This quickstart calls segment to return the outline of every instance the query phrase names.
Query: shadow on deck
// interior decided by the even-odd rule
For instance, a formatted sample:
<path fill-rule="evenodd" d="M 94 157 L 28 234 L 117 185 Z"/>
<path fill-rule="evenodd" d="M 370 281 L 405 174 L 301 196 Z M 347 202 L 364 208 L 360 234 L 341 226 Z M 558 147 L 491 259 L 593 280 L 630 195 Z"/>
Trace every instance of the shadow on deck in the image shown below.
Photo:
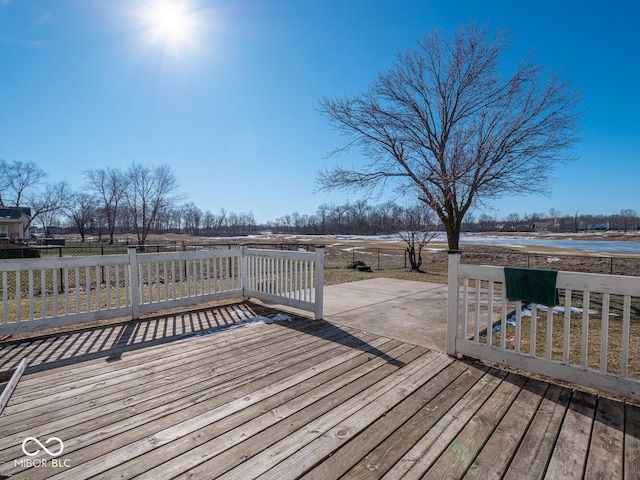
<path fill-rule="evenodd" d="M 27 373 L 36 372 L 106 356 L 108 362 L 121 360 L 123 353 L 156 345 L 178 341 L 194 336 L 210 335 L 230 329 L 243 327 L 258 322 L 271 322 L 276 321 L 290 328 L 299 329 L 301 324 L 287 320 L 306 320 L 308 319 L 248 301 L 152 317 L 141 320 L 74 330 L 0 343 L 0 371 L 13 369 L 24 357 L 29 358 Z M 337 341 L 353 348 L 364 348 L 371 354 L 380 356 L 390 362 L 397 361 L 351 335 L 344 336 L 345 331 L 338 326 L 332 324 L 331 333 L 313 323 L 305 326 L 305 331 L 312 335 L 319 335 L 328 339 L 333 338 Z"/>
<path fill-rule="evenodd" d="M 454 359 L 438 351 L 351 327 L 310 320 L 248 301 L 121 324 L 0 344 L 0 365 L 8 369 L 26 355 L 31 362 L 0 420 L 0 474 L 17 478 L 218 478 L 308 478 L 497 478 L 640 478 L 640 409 L 636 406 L 506 371 L 466 359 Z M 54 437 L 64 443 L 64 453 L 55 459 L 62 467 L 52 470 L 50 456 L 43 451 L 30 458 L 21 450 L 26 438 L 47 439 Z"/>

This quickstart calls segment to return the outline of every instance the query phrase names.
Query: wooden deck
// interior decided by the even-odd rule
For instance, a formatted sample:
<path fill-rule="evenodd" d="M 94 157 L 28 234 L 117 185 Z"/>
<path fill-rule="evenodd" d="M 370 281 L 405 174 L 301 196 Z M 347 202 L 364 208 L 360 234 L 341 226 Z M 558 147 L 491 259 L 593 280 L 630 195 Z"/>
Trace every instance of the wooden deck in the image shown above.
<path fill-rule="evenodd" d="M 0 344 L 0 371 L 14 367 L 23 356 L 31 362 L 0 419 L 0 478 L 22 479 L 148 478 L 244 479 L 459 478 L 640 478 L 640 409 L 636 406 L 537 380 L 373 334 L 301 318 L 223 330 L 209 330 L 258 316 L 275 317 L 277 311 L 247 303 L 78 332 Z M 23 442 L 29 454 L 40 448 L 34 438 L 57 453 L 59 445 L 52 437 L 62 440 L 64 452 L 55 458 L 42 449 L 32 458 L 23 453 Z"/>

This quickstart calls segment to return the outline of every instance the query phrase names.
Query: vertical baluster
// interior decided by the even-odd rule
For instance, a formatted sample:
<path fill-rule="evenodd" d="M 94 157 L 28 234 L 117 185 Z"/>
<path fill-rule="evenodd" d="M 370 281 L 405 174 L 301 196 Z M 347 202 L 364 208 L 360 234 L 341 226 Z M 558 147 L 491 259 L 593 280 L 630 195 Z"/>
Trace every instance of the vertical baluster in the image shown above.
<path fill-rule="evenodd" d="M 300 295 L 299 300 L 303 301 L 306 300 L 306 262 L 303 260 L 299 260 L 299 268 L 300 272 L 299 283 L 299 289 Z"/>
<path fill-rule="evenodd" d="M 21 288 L 21 278 L 22 270 L 15 270 L 15 281 L 16 287 L 15 291 L 16 299 L 16 321 L 21 323 L 22 319 L 22 314 L 21 309 L 22 311 Z"/>
<path fill-rule="evenodd" d="M 249 290 L 258 290 L 257 271 L 257 258 L 249 253 L 247 249 L 246 263 L 247 261 L 247 286 Z"/>
<path fill-rule="evenodd" d="M 111 281 L 111 277 L 110 272 L 111 268 L 110 264 L 105 267 L 105 273 L 106 295 L 106 307 L 109 311 L 112 307 L 112 300 L 111 298 L 112 294 Z"/>
<path fill-rule="evenodd" d="M 99 266 L 95 266 L 96 289 L 96 310 L 100 312 L 102 304 L 101 293 L 101 267 Z M 65 271 L 66 273 L 66 268 Z"/>
<path fill-rule="evenodd" d="M 603 374 L 607 372 L 608 337 L 609 313 L 610 297 L 610 293 L 604 293 L 603 295 L 601 327 L 601 337 L 600 360 L 600 370 Z"/>
<path fill-rule="evenodd" d="M 218 278 L 218 270 L 217 266 L 219 259 L 220 258 L 213 258 L 213 268 L 212 277 L 214 284 L 214 292 L 216 293 L 220 292 Z"/>
<path fill-rule="evenodd" d="M 215 257 L 209 257 L 207 264 L 207 274 L 208 292 L 211 294 L 216 292 L 215 285 L 215 276 L 214 272 L 215 264 Z"/>
<path fill-rule="evenodd" d="M 46 298 L 46 270 L 42 269 L 40 271 L 41 289 L 42 311 L 42 319 L 45 319 L 47 317 Z M 76 286 L 77 296 L 79 302 L 79 290 Z"/>
<path fill-rule="evenodd" d="M 310 290 L 309 281 L 309 262 L 305 260 L 303 260 L 304 266 L 304 301 L 307 302 L 310 300 L 309 295 Z"/>
<path fill-rule="evenodd" d="M 275 275 L 276 273 L 275 260 L 274 258 L 270 258 L 268 259 L 269 271 L 269 292 L 274 295 L 276 294 L 276 282 Z"/>
<path fill-rule="evenodd" d="M 307 278 L 306 261 L 302 260 L 299 260 L 299 269 L 300 273 L 299 282 L 299 301 L 306 301 L 306 295 L 307 283 L 306 285 Z"/>
<path fill-rule="evenodd" d="M 466 339 L 468 334 L 468 307 L 469 309 L 468 300 L 469 278 L 463 278 L 463 293 L 462 297 L 463 309 L 463 319 L 462 334 L 462 338 Z"/>
<path fill-rule="evenodd" d="M 299 283 L 299 289 L 300 295 L 299 300 L 303 301 L 306 300 L 306 262 L 303 260 L 299 260 L 299 268 L 300 272 Z"/>
<path fill-rule="evenodd" d="M 500 344 L 500 348 L 505 349 L 506 347 L 506 341 L 507 319 L 507 302 L 506 289 L 504 284 L 502 284 L 501 296 L 502 300 L 501 315 L 501 325 Z"/>
<path fill-rule="evenodd" d="M 590 293 L 590 292 L 585 290 L 583 293 L 583 303 L 582 328 L 581 351 L 581 366 L 586 369 L 588 357 L 587 352 L 588 344 L 589 322 Z"/>
<path fill-rule="evenodd" d="M 145 298 L 144 292 L 146 288 L 146 295 L 147 303 L 152 303 L 151 286 L 152 270 L 152 265 L 150 261 L 146 261 L 146 275 L 141 276 L 141 285 L 143 289 L 143 294 L 142 292 L 141 298 Z"/>
<path fill-rule="evenodd" d="M 480 318 L 480 301 L 481 285 L 481 281 L 476 278 L 475 281 L 475 297 L 474 330 L 474 341 L 479 342 Z"/>
<path fill-rule="evenodd" d="M 565 292 L 564 320 L 563 331 L 563 338 L 562 359 L 563 363 L 567 364 L 569 360 L 570 338 L 571 311 L 572 295 L 572 289 L 566 289 Z"/>
<path fill-rule="evenodd" d="M 178 298 L 184 298 L 185 294 L 185 284 L 184 286 L 185 278 L 185 265 L 183 261 L 178 261 L 179 263 L 180 288 L 180 297 Z"/>
<path fill-rule="evenodd" d="M 28 272 L 28 288 L 29 310 L 29 320 L 33 320 L 34 316 L 34 285 L 33 270 L 30 269 Z"/>
<path fill-rule="evenodd" d="M 521 331 L 522 309 L 522 302 L 518 300 L 515 304 L 516 306 L 516 319 L 514 345 L 514 349 L 516 352 L 520 352 L 521 346 Z"/>
<path fill-rule="evenodd" d="M 548 360 L 551 360 L 551 356 L 553 344 L 553 306 L 549 306 L 547 309 L 547 333 L 545 351 L 545 355 Z"/>
<path fill-rule="evenodd" d="M 231 259 L 232 258 L 228 257 L 225 260 L 226 267 L 225 286 L 225 290 L 229 292 L 230 286 L 230 282 L 229 280 L 231 276 L 232 264 Z"/>
<path fill-rule="evenodd" d="M 225 287 L 227 291 L 234 289 L 235 261 L 235 256 L 230 256 L 225 259 L 226 269 L 226 275 L 225 279 L 226 283 L 226 287 Z"/>
<path fill-rule="evenodd" d="M 125 302 L 125 306 L 130 306 L 133 302 L 133 301 L 130 289 L 130 272 L 127 270 L 128 266 L 123 264 L 124 282 Z"/>
<path fill-rule="evenodd" d="M 117 265 L 114 265 L 115 281 L 114 285 L 115 293 L 115 307 L 120 309 L 121 305 L 121 298 L 120 275 L 120 265 L 115 264 Z"/>
<path fill-rule="evenodd" d="M 55 267 L 52 270 L 53 300 L 53 318 L 58 317 L 58 271 Z M 20 320 L 20 312 L 19 310 L 21 301 L 19 301 L 20 297 L 18 295 L 18 320 Z M 17 279 L 19 279 L 19 272 L 17 272 Z M 17 288 L 16 292 L 19 294 L 20 291 Z"/>
<path fill-rule="evenodd" d="M 494 285 L 494 281 L 489 281 L 488 297 L 487 316 L 487 333 L 486 337 L 488 346 L 492 346 L 493 310 L 493 305 Z"/>
<path fill-rule="evenodd" d="M 80 268 L 76 266 L 74 271 L 75 279 L 74 286 L 76 294 L 76 301 L 75 310 L 78 315 L 81 311 L 81 295 L 80 272 Z"/>
<path fill-rule="evenodd" d="M 9 290 L 8 281 L 8 275 L 6 271 L 2 271 L 2 285 L 3 307 L 3 315 L 2 324 L 6 325 L 8 322 L 8 288 Z"/>
<path fill-rule="evenodd" d="M 198 290 L 199 282 L 199 263 L 198 259 L 193 259 L 191 263 L 191 273 L 193 289 L 193 296 L 196 297 L 199 295 L 199 288 Z"/>
<path fill-rule="evenodd" d="M 157 290 L 158 294 L 158 301 L 168 301 L 168 292 L 167 285 L 168 281 L 167 274 L 167 265 L 166 260 L 162 260 L 164 261 L 158 263 L 159 272 L 157 282 L 158 280 L 158 286 Z"/>
<path fill-rule="evenodd" d="M 553 307 L 549 305 L 547 313 L 547 320 L 546 343 L 546 349 L 545 354 L 547 359 L 551 360 L 552 354 L 553 329 Z"/>
<path fill-rule="evenodd" d="M 529 353 L 532 355 L 536 355 L 537 335 L 537 304 L 533 303 L 531 306 L 531 310 L 530 333 L 530 338 Z"/>
<path fill-rule="evenodd" d="M 154 262 L 154 280 L 153 280 L 155 296 L 155 302 L 158 303 L 162 302 L 162 285 L 161 280 L 162 274 L 161 261 L 157 260 L 159 261 Z"/>
<path fill-rule="evenodd" d="M 259 261 L 260 261 L 259 257 L 251 257 L 251 263 L 252 269 L 250 277 L 252 282 L 252 289 L 258 291 L 260 290 L 259 271 Z"/>
<path fill-rule="evenodd" d="M 315 270 L 315 264 L 314 262 L 310 260 L 309 263 L 309 301 L 314 303 L 315 299 L 315 291 L 316 293 L 315 280 L 316 278 L 314 270 Z"/>
<path fill-rule="evenodd" d="M 629 346 L 630 324 L 631 296 L 625 294 L 623 302 L 623 308 L 621 352 L 621 356 L 620 375 L 623 377 L 628 377 Z"/>
<path fill-rule="evenodd" d="M 86 302 L 86 312 L 91 312 L 91 281 L 90 270 L 89 266 L 85 266 L 85 280 Z M 55 286 L 57 282 L 55 279 L 55 270 L 53 270 L 54 274 L 54 296 L 56 291 Z M 56 310 L 57 312 L 57 305 Z"/>
<path fill-rule="evenodd" d="M 222 257 L 220 266 L 221 284 L 221 291 L 225 291 L 227 287 L 227 285 L 228 269 L 227 259 Z"/>

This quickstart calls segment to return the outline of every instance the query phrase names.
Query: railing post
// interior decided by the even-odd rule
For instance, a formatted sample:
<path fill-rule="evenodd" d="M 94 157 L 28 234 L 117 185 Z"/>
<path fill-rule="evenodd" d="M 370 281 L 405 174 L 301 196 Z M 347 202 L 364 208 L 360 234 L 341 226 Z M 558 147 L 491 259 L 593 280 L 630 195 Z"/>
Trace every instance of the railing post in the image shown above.
<path fill-rule="evenodd" d="M 324 245 L 315 245 L 315 296 L 314 309 L 315 319 L 319 320 L 323 318 L 323 293 L 324 271 Z"/>
<path fill-rule="evenodd" d="M 129 266 L 129 273 L 132 317 L 135 320 L 140 318 L 140 298 L 139 296 L 140 288 L 138 276 L 137 249 L 135 246 L 128 246 Z"/>
<path fill-rule="evenodd" d="M 452 356 L 456 354 L 456 340 L 458 328 L 459 289 L 458 268 L 460 261 L 462 250 L 448 250 L 448 304 L 447 323 L 446 346 L 446 353 Z"/>
<path fill-rule="evenodd" d="M 241 264 L 240 277 L 242 292 L 242 296 L 243 300 L 248 300 L 249 281 L 248 274 L 248 249 L 246 245 L 241 245 Z"/>

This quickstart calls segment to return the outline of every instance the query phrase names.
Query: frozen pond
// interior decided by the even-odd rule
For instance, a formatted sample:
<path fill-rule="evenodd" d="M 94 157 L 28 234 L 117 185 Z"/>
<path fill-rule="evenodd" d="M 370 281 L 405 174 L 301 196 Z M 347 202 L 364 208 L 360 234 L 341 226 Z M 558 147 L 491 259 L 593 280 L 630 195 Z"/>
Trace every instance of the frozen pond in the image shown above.
<path fill-rule="evenodd" d="M 486 234 L 468 234 L 462 233 L 460 240 L 460 245 L 477 244 L 495 245 L 516 247 L 523 246 L 537 246 L 562 249 L 580 250 L 601 253 L 623 253 L 640 254 L 640 242 L 636 241 L 594 240 L 576 240 L 569 238 L 540 238 L 521 236 L 506 236 Z M 380 241 L 403 241 L 398 234 L 392 235 L 365 236 L 349 235 L 336 236 L 339 239 L 370 239 Z M 431 242 L 447 244 L 445 232 L 438 232 Z"/>
<path fill-rule="evenodd" d="M 518 237 L 505 237 L 486 235 L 466 235 L 462 234 L 460 241 L 461 244 L 483 244 L 513 246 L 540 246 L 553 248 L 579 250 L 607 253 L 629 253 L 640 254 L 640 242 L 631 241 L 587 240 L 559 239 L 534 238 Z"/>

